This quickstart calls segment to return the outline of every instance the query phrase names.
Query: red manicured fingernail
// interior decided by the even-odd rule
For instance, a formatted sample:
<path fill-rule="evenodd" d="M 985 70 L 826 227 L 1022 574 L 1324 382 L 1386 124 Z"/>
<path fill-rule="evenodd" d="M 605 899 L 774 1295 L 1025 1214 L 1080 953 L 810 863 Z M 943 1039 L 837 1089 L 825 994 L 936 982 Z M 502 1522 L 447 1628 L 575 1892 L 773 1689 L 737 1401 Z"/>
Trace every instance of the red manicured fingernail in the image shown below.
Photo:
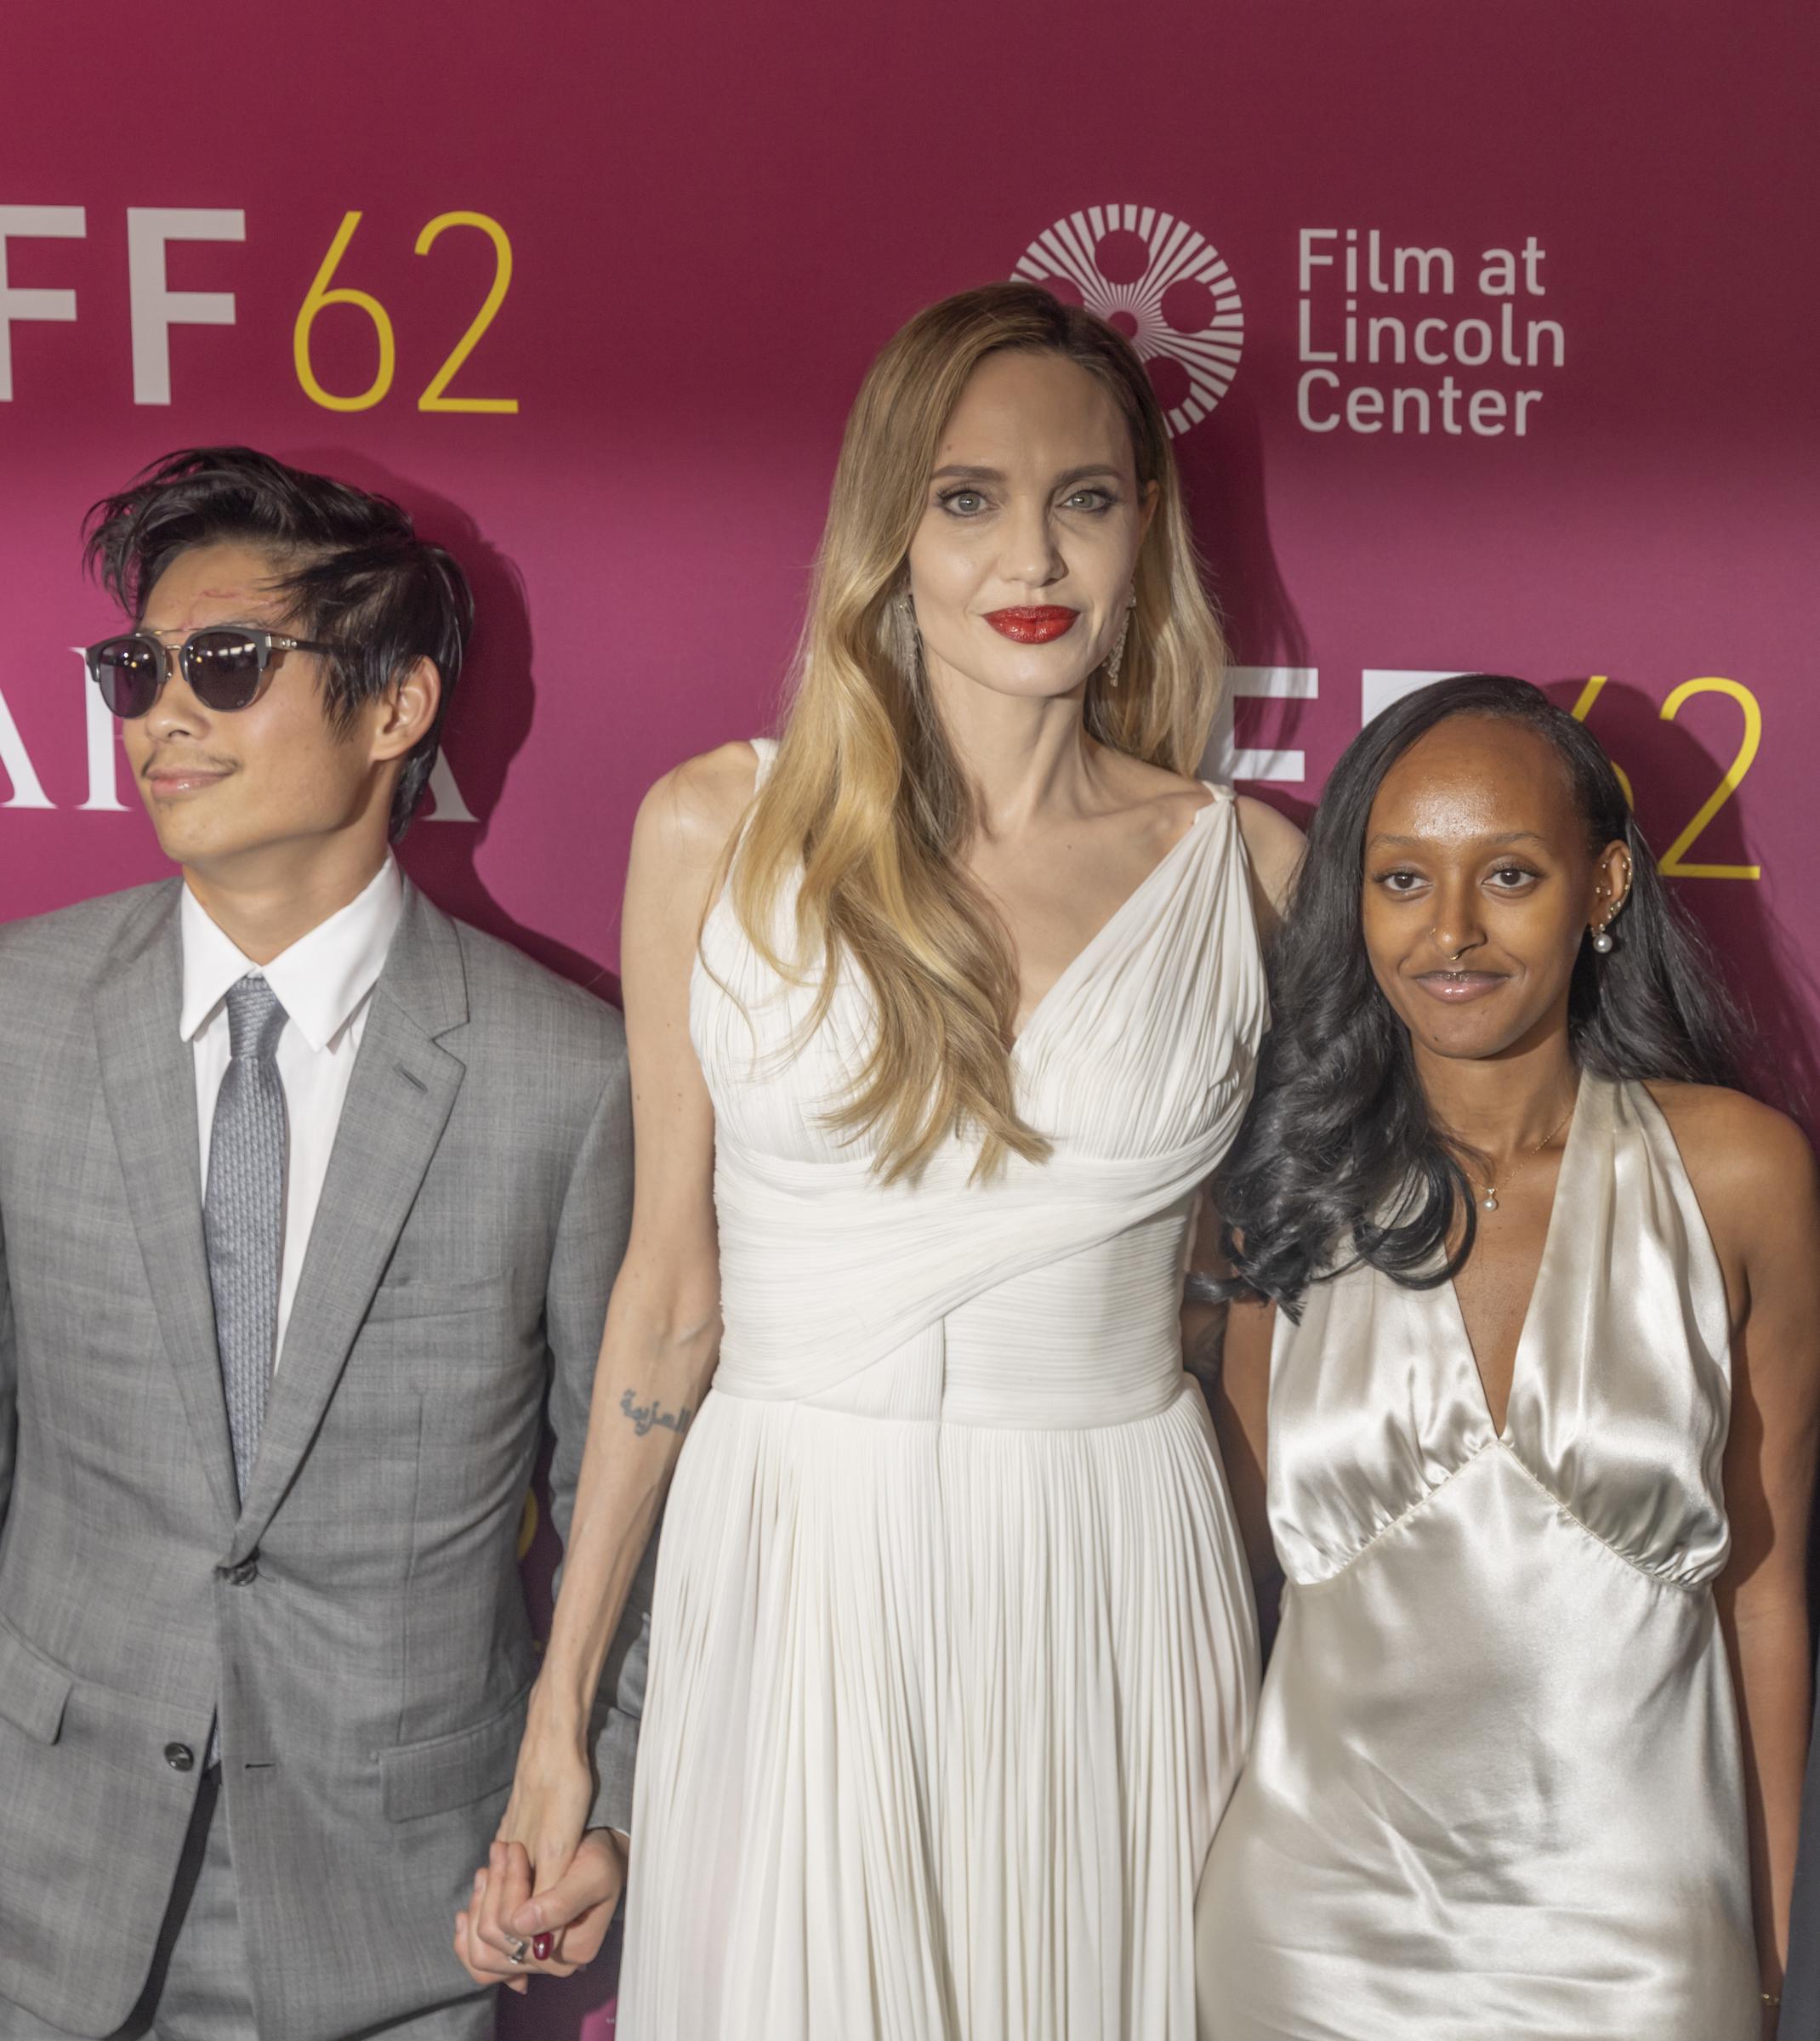
<path fill-rule="evenodd" d="M 554 1935 L 549 1931 L 535 1936 L 532 1947 L 534 1959 L 540 1963 L 549 1960 L 554 1946 Z"/>

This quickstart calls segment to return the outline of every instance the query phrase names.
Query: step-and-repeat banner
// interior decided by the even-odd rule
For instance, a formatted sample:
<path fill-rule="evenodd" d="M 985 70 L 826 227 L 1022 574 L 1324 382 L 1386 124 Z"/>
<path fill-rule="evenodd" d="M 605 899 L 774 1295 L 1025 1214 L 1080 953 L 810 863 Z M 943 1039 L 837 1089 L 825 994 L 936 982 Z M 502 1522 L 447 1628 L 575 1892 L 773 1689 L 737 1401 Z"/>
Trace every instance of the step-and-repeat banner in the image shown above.
<path fill-rule="evenodd" d="M 1361 721 L 1410 685 L 1470 668 L 1527 675 L 1584 715 L 1624 770 L 1651 840 L 1755 1013 L 1764 1076 L 1811 1115 L 1820 1005 L 1816 857 L 1817 271 L 1811 239 L 1820 40 L 1806 8 L 1668 0 L 1451 1 L 1201 0 L 759 3 L 676 0 L 657 8 L 318 0 L 308 9 L 82 9 L 27 0 L 8 16 L 0 202 L 0 917 L 27 914 L 161 874 L 162 861 L 76 651 L 114 621 L 77 566 L 82 513 L 149 460 L 184 444 L 242 441 L 397 497 L 469 566 L 481 616 L 435 797 L 404 861 L 435 899 L 611 996 L 627 837 L 640 791 L 683 755 L 773 725 L 844 415 L 872 353 L 920 304 L 982 279 L 1040 277 L 1131 334 L 1162 395 L 1237 663 L 1211 767 L 1302 819 Z M 521 2036 L 608 2035 L 611 1993 L 598 1975 L 509 2013 Z"/>

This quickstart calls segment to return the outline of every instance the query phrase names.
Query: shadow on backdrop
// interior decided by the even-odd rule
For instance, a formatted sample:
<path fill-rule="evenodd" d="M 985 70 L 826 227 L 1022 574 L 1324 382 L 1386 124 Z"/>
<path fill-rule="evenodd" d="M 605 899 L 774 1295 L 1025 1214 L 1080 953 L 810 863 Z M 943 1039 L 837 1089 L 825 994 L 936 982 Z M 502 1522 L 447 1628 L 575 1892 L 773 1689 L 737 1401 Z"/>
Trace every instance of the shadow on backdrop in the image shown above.
<path fill-rule="evenodd" d="M 1304 668 L 1311 664 L 1306 633 L 1277 560 L 1269 526 L 1263 439 L 1256 401 L 1243 382 L 1229 392 L 1203 429 L 1176 449 L 1189 513 L 1235 665 Z M 1299 725 L 1313 704 L 1293 697 L 1271 702 L 1270 745 L 1295 748 Z M 1274 785 L 1255 789 L 1305 831 L 1314 805 L 1312 799 Z M 1242 744 L 1251 741 L 1243 724 L 1259 713 L 1233 702 L 1227 705 Z"/>
<path fill-rule="evenodd" d="M 344 446 L 290 453 L 294 463 L 390 497 L 408 512 L 422 537 L 446 546 L 462 566 L 474 590 L 476 619 L 469 654 L 443 731 L 442 753 L 456 769 L 460 792 L 476 820 L 434 820 L 428 804 L 400 847 L 400 861 L 414 882 L 444 910 L 511 944 L 557 974 L 617 1004 L 618 981 L 604 964 L 515 918 L 491 895 L 478 869 L 478 857 L 505 792 L 512 765 L 529 734 L 536 705 L 535 644 L 527 591 L 516 564 L 491 543 L 464 508 Z"/>
<path fill-rule="evenodd" d="M 1820 1060 L 1806 1015 L 1820 1004 L 1820 980 L 1773 912 L 1761 884 L 1746 878 L 1670 878 L 1669 884 L 1709 941 L 1743 1014 L 1747 1080 L 1759 1098 L 1800 1119 L 1812 1135 L 1820 1104 Z M 1683 720 L 1664 721 L 1660 702 L 1630 685 L 1612 679 L 1601 690 L 1586 718 L 1587 725 L 1633 785 L 1638 821 L 1659 861 L 1720 784 L 1732 759 L 1714 755 Z M 1749 776 L 1682 855 L 1687 863 L 1726 866 L 1752 864 Z M 1572 709 L 1586 684 L 1582 678 L 1540 682 L 1550 698 Z"/>

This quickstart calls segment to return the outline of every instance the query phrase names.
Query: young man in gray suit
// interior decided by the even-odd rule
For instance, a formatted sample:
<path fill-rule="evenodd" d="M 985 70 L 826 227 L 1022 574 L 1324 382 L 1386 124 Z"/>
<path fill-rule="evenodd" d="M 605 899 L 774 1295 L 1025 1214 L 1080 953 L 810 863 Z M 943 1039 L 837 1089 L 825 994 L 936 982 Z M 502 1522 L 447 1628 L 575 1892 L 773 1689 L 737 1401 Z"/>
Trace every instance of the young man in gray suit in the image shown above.
<path fill-rule="evenodd" d="M 622 1024 L 613 1010 L 437 910 L 402 879 L 390 854 L 427 784 L 472 613 L 461 571 L 391 503 L 239 448 L 178 454 L 96 510 L 90 556 L 133 623 L 88 654 L 176 879 L 0 930 L 0 2041 L 118 2035 L 303 2041 L 353 2036 L 460 2041 L 492 2032 L 496 1960 L 448 1935 L 505 1803 L 537 1659 L 515 1549 L 549 1391 L 558 1527 L 567 1530 L 604 1314 L 629 1224 L 631 1142 Z M 596 1822 L 574 1869 L 597 1902 L 543 1969 L 568 1970 L 596 1950 L 619 1894 L 648 1595 L 637 1589 L 603 1691 Z"/>

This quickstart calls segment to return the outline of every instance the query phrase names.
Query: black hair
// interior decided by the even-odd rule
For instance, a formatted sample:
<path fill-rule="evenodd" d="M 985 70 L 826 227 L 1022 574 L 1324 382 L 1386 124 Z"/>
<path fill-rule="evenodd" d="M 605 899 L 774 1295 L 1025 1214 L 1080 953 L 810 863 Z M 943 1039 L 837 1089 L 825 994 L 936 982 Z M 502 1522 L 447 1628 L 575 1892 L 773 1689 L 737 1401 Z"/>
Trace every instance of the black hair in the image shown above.
<path fill-rule="evenodd" d="M 295 634 L 334 645 L 326 664 L 325 706 L 332 727 L 345 733 L 361 704 L 381 697 L 423 657 L 432 660 L 441 677 L 441 698 L 433 726 L 407 756 L 393 798 L 390 829 L 394 841 L 403 836 L 427 787 L 473 625 L 473 600 L 463 570 L 443 548 L 418 537 L 407 513 L 389 499 L 291 466 L 250 448 L 227 446 L 178 451 L 145 469 L 128 487 L 94 505 L 85 520 L 85 564 L 137 623 L 154 586 L 178 554 L 199 545 L 236 540 L 270 551 L 280 571 L 273 583 L 290 598 Z"/>
<path fill-rule="evenodd" d="M 1362 897 L 1368 818 L 1386 773 L 1418 739 L 1453 716 L 1473 715 L 1513 722 L 1546 739 L 1561 758 L 1593 853 L 1621 841 L 1630 852 L 1631 881 L 1611 953 L 1600 957 L 1584 939 L 1569 986 L 1568 1046 L 1578 1067 L 1612 1078 L 1738 1084 L 1737 1019 L 1707 946 L 1663 884 L 1609 759 L 1584 726 L 1528 682 L 1482 674 L 1445 679 L 1410 694 L 1376 717 L 1348 747 L 1328 782 L 1313 821 L 1292 905 L 1270 958 L 1274 1026 L 1263 1046 L 1254 1097 L 1214 1187 L 1235 1276 L 1220 1292 L 1276 1299 L 1294 1316 L 1309 1285 L 1364 1262 L 1410 1288 L 1430 1288 L 1450 1278 L 1471 1253 L 1476 1211 L 1465 1169 L 1438 1130 L 1418 1077 L 1408 1031 L 1378 986 L 1363 941 Z M 1436 1265 L 1464 1211 L 1464 1236 L 1455 1254 Z"/>

